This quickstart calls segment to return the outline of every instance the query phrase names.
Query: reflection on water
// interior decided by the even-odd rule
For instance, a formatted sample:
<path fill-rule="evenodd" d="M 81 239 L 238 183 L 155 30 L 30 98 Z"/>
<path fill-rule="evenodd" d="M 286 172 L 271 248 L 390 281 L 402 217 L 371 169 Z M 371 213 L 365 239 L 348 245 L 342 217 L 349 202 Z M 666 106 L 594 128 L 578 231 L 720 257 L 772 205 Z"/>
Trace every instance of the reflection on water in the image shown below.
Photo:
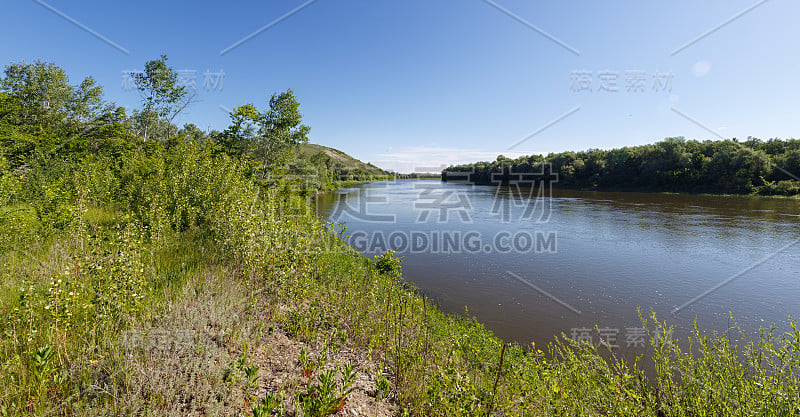
<path fill-rule="evenodd" d="M 384 249 L 380 243 L 369 245 L 375 234 L 448 233 L 477 234 L 481 250 L 435 250 L 413 251 L 409 243 L 402 248 L 404 276 L 437 301 L 445 311 L 475 315 L 501 338 L 527 344 L 532 340 L 545 343 L 557 334 L 580 337 L 583 330 L 595 328 L 616 330 L 616 341 L 622 354 L 635 353 L 637 346 L 632 341 L 638 325 L 637 306 L 653 310 L 676 328 L 676 336 L 683 337 L 696 319 L 701 329 L 722 331 L 730 326 L 729 311 L 744 329 L 754 334 L 760 326 L 787 328 L 787 316 L 800 312 L 800 243 L 776 252 L 800 237 L 800 200 L 764 198 L 597 192 L 554 190 L 548 205 L 541 199 L 527 199 L 530 190 L 451 184 L 435 181 L 399 181 L 363 185 L 320 196 L 317 207 L 322 216 L 347 223 L 347 235 L 361 237 L 359 249 L 371 256 Z M 511 240 L 515 235 L 556 236 L 555 250 L 517 250 Z M 737 274 L 741 275 L 671 316 L 670 311 Z M 497 250 L 495 239 L 506 232 L 508 251 Z M 594 329 L 588 334 L 597 342 L 601 335 Z M 533 200 L 541 203 L 535 210 L 530 207 Z M 532 284 L 527 286 L 511 273 Z M 564 306 L 573 306 L 580 314 Z"/>

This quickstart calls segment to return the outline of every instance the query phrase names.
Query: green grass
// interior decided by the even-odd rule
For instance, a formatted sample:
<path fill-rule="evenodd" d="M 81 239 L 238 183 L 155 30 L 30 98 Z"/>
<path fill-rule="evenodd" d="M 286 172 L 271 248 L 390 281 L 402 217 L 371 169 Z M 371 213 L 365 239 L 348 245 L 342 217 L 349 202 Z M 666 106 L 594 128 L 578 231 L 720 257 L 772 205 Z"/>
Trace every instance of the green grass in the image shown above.
<path fill-rule="evenodd" d="M 201 414 L 278 415 L 305 410 L 307 415 L 326 415 L 357 394 L 392 401 L 398 414 L 451 416 L 456 415 L 800 415 L 798 380 L 800 333 L 764 334 L 757 340 L 731 345 L 724 335 L 706 336 L 697 328 L 687 350 L 668 339 L 651 348 L 656 377 L 649 380 L 639 364 L 604 358 L 593 348 L 563 340 L 548 346 L 506 344 L 473 318 L 442 313 L 399 274 L 400 266 L 389 253 L 377 261 L 366 258 L 345 244 L 294 195 L 257 187 L 248 179 L 247 164 L 192 144 L 178 144 L 174 149 L 145 149 L 117 158 L 85 158 L 25 177 L 3 172 L 4 182 L 27 182 L 0 210 L 1 263 L 0 326 L 0 415 L 170 415 Z M 132 335 L 151 330 L 174 335 L 189 329 L 194 336 L 173 350 L 131 349 Z M 368 380 L 351 393 L 349 357 L 363 357 L 355 371 Z M 262 373 L 276 361 L 291 374 L 277 383 Z M 288 347 L 268 349 L 276 335 L 284 335 L 298 356 L 279 356 Z M 650 315 L 642 324 L 652 332 L 663 332 L 667 325 Z M 59 193 L 30 191 L 53 189 L 53 176 L 58 177 Z M 304 360 L 300 346 L 308 349 Z"/>

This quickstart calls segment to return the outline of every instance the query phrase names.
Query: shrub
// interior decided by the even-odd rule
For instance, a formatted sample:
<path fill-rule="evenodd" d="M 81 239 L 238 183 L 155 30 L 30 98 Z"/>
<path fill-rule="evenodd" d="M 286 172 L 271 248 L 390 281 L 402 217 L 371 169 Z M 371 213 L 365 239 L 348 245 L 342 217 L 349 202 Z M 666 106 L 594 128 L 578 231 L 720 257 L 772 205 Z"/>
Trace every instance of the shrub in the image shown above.
<path fill-rule="evenodd" d="M 404 257 L 398 258 L 394 256 L 394 251 L 389 250 L 383 254 L 375 256 L 376 267 L 379 272 L 392 277 L 399 277 L 401 274 L 401 263 L 404 259 Z"/>

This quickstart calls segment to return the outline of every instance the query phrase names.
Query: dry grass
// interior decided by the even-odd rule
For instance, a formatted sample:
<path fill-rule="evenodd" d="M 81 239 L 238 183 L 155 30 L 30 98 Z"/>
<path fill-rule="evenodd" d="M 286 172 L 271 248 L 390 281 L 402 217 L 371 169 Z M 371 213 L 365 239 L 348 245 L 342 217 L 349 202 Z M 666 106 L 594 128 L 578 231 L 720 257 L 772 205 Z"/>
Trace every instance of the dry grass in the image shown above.
<path fill-rule="evenodd" d="M 375 391 L 375 367 L 365 355 L 346 348 L 334 352 L 320 346 L 310 345 L 289 337 L 271 322 L 273 307 L 266 304 L 264 298 L 232 269 L 206 269 L 188 280 L 154 320 L 135 324 L 127 335 L 122 335 L 119 348 L 110 360 L 122 365 L 129 380 L 117 392 L 112 410 L 101 411 L 125 414 L 170 416 L 251 415 L 251 407 L 268 392 L 278 395 L 283 392 L 289 416 L 294 414 L 294 398 L 306 382 L 299 364 L 300 351 L 305 347 L 315 356 L 325 351 L 328 358 L 327 368 L 353 361 L 359 376 L 341 414 L 348 415 L 383 416 L 393 415 L 393 407 L 385 400 L 377 401 L 373 395 Z M 236 370 L 237 364 L 244 357 L 244 366 L 257 366 L 257 376 L 251 379 Z"/>

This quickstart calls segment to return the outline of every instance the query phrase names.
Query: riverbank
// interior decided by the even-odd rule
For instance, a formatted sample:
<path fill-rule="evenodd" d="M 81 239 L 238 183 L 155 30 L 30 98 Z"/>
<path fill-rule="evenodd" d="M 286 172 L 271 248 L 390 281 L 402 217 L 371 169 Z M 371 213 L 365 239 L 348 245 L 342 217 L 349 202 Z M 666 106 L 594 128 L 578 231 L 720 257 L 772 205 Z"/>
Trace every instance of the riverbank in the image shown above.
<path fill-rule="evenodd" d="M 316 195 L 318 195 L 341 189 L 369 183 L 387 181 L 408 181 L 431 180 L 439 180 L 438 176 L 423 177 L 407 178 L 402 175 L 398 177 L 377 177 L 371 180 L 354 180 L 338 181 L 329 188 L 325 189 L 321 189 L 316 192 Z"/>
<path fill-rule="evenodd" d="M 767 198 L 790 199 L 800 199 L 800 194 L 788 195 L 762 194 L 755 193 L 745 194 L 718 193 L 710 192 L 674 191 L 664 191 L 650 188 L 622 187 L 596 188 L 568 187 L 562 187 L 554 184 L 553 189 L 572 190 L 595 192 L 622 193 L 634 192 L 637 193 L 644 193 L 670 195 L 705 196 L 724 197 L 747 198 Z"/>
<path fill-rule="evenodd" d="M 331 413 L 369 415 L 736 415 L 745 404 L 753 415 L 792 415 L 800 406 L 797 376 L 800 332 L 755 342 L 746 362 L 738 360 L 743 346 L 730 346 L 724 336 L 710 338 L 696 334 L 696 353 L 683 352 L 669 339 L 651 337 L 668 329 L 645 312 L 643 326 L 652 344 L 657 379 L 650 382 L 637 365 L 602 358 L 594 347 L 565 341 L 548 346 L 506 344 L 473 318 L 444 314 L 402 277 L 399 262 L 389 253 L 376 262 L 348 247 L 309 210 L 300 196 L 256 188 L 247 177 L 247 165 L 194 144 L 181 144 L 172 149 L 157 149 L 132 155 L 68 162 L 16 181 L 44 191 L 59 183 L 68 199 L 33 201 L 3 211 L 3 275 L 0 314 L 7 318 L 2 327 L 0 401 L 4 415 L 154 414 L 159 415 L 327 415 Z"/>
<path fill-rule="evenodd" d="M 549 184 L 553 189 L 592 192 L 619 193 L 641 193 L 671 195 L 706 196 L 746 198 L 768 198 L 789 199 L 800 200 L 800 194 L 787 195 L 773 194 L 760 194 L 756 192 L 745 194 L 723 193 L 686 191 L 667 191 L 655 189 L 647 187 L 594 187 L 572 186 L 566 186 L 555 183 Z M 497 184 L 487 183 L 470 184 L 491 187 L 499 186 Z M 524 188 L 531 188 L 530 183 Z M 448 182 L 440 178 L 443 182 Z"/>

